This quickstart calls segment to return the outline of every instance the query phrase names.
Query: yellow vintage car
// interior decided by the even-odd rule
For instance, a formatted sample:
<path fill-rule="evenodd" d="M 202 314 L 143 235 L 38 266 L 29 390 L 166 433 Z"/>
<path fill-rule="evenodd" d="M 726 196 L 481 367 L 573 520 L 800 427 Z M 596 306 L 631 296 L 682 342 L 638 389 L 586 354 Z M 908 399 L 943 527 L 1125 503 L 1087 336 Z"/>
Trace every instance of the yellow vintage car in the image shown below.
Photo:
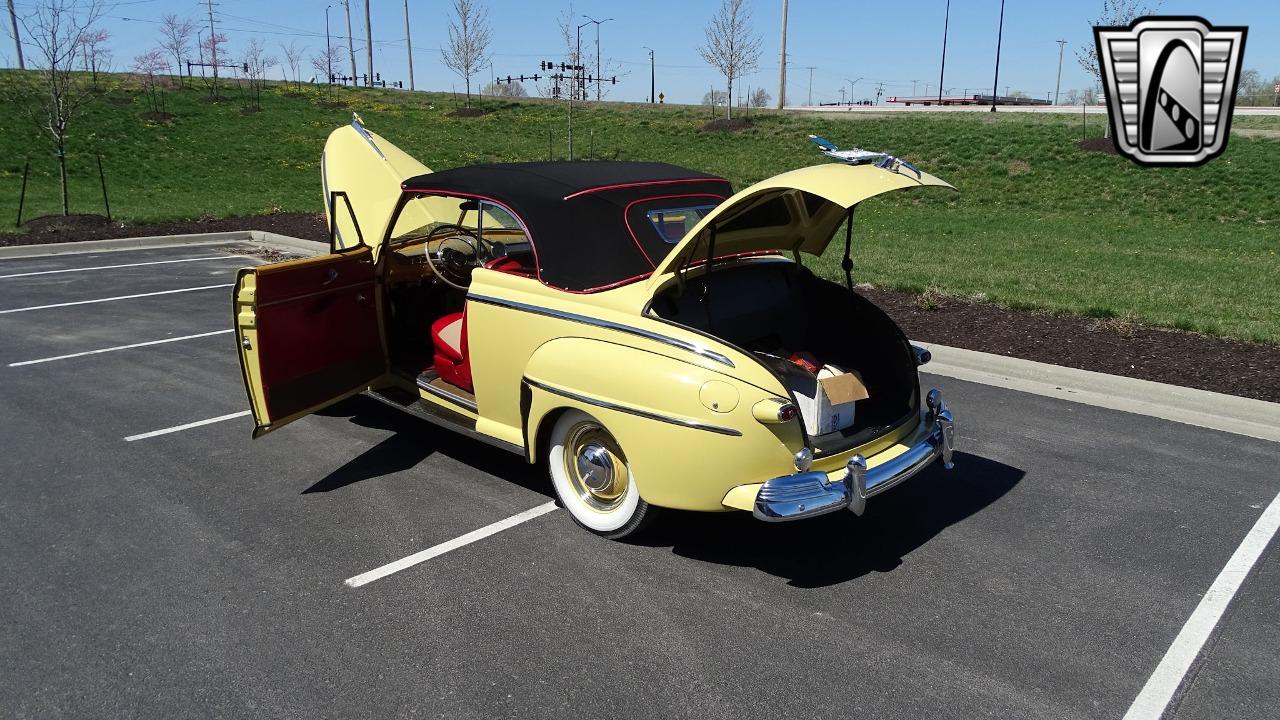
<path fill-rule="evenodd" d="M 949 184 L 890 157 L 875 165 L 824 164 L 787 172 L 734 193 L 725 179 L 667 164 L 605 161 L 490 164 L 433 172 L 356 121 L 331 133 L 323 152 L 322 179 L 330 230 L 330 254 L 241 270 L 232 296 L 241 363 L 257 437 L 361 391 L 440 426 L 547 465 L 557 497 L 582 528 L 617 539 L 641 530 L 661 508 L 707 511 L 747 510 L 763 521 L 797 520 L 839 510 L 863 513 L 867 499 L 904 481 L 939 457 L 950 468 L 954 420 L 937 389 L 921 395 L 917 367 L 929 360 L 880 309 L 848 287 L 816 277 L 801 260 L 822 253 L 861 201 L 884 192 Z M 851 229 L 843 234 L 847 271 Z"/>

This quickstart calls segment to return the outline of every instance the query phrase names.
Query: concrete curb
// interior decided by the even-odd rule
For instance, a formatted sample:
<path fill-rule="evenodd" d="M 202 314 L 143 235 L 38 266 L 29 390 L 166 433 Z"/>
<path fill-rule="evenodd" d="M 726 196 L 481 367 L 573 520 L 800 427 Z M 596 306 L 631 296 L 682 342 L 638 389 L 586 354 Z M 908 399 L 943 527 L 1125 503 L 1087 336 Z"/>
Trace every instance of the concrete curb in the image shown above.
<path fill-rule="evenodd" d="M 58 255 L 121 251 L 171 247 L 222 244 L 233 242 L 244 242 L 264 245 L 312 256 L 325 253 L 329 250 L 324 244 L 263 231 L 252 230 L 248 231 L 229 231 L 208 233 L 81 241 L 82 242 L 39 244 L 35 245 L 0 247 L 0 259 L 14 259 Z"/>
<path fill-rule="evenodd" d="M 1276 442 L 1280 442 L 1280 404 L 1155 382 L 1077 369 L 934 344 L 918 342 L 932 352 L 933 360 L 921 368 L 923 372 L 1101 407 L 1140 414 Z"/>

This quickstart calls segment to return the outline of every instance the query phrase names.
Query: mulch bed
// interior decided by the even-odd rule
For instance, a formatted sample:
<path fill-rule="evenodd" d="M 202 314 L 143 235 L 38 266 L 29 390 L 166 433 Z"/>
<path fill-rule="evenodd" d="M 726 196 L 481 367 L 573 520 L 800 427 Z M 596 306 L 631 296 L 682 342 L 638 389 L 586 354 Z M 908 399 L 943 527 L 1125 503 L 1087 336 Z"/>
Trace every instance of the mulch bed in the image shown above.
<path fill-rule="evenodd" d="M 858 290 L 886 311 L 915 340 L 1253 398 L 1280 403 L 1280 346 L 1241 342 L 1186 332 L 1160 329 L 1113 319 L 1094 319 L 1015 311 L 991 304 L 946 297 L 923 297 L 907 293 L 862 287 Z M 29 233 L 22 235 L 0 234 L 0 246 L 255 229 L 326 243 L 327 229 L 322 215 L 282 213 L 270 215 L 129 226 L 94 215 L 38 218 L 28 222 Z"/>
<path fill-rule="evenodd" d="M 116 221 L 109 221 L 101 215 L 46 216 L 32 219 L 24 224 L 29 232 L 20 235 L 0 233 L 0 246 L 25 245 L 107 239 L 245 230 L 258 230 L 327 243 L 327 228 L 323 215 L 303 213 L 277 213 L 268 215 L 220 219 L 204 219 L 141 225 L 129 225 Z"/>
<path fill-rule="evenodd" d="M 1110 319 L 1095 319 L 1007 310 L 992 304 L 941 297 L 922 302 L 920 296 L 893 291 L 859 289 L 861 293 L 883 308 L 912 339 L 1048 363 L 1276 402 L 1280 402 L 1280 346 L 1242 342 L 1187 332 L 1162 329 Z"/>
<path fill-rule="evenodd" d="M 741 118 L 728 119 L 720 118 L 705 123 L 702 127 L 702 131 L 737 132 L 752 128 L 753 124 L 749 119 Z"/>
<path fill-rule="evenodd" d="M 1113 139 L 1109 138 L 1095 137 L 1080 140 L 1076 142 L 1078 148 L 1084 151 L 1095 152 L 1101 152 L 1114 155 L 1119 153 L 1117 153 Z"/>

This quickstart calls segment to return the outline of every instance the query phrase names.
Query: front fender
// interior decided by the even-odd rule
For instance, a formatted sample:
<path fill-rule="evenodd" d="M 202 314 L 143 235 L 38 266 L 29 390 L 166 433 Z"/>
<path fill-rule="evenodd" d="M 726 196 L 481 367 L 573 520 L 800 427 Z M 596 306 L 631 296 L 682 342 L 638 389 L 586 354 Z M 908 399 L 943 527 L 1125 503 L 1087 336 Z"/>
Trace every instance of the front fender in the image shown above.
<path fill-rule="evenodd" d="M 792 457 L 804 443 L 799 421 L 770 425 L 762 424 L 751 415 L 754 403 L 777 396 L 725 374 L 625 345 L 582 338 L 563 338 L 541 345 L 529 360 L 524 376 L 525 430 L 531 461 L 543 454 L 556 416 L 565 408 L 576 408 L 598 419 L 620 443 L 642 498 L 657 506 L 696 510 L 723 510 L 723 494 L 746 478 L 765 478 L 792 471 Z"/>

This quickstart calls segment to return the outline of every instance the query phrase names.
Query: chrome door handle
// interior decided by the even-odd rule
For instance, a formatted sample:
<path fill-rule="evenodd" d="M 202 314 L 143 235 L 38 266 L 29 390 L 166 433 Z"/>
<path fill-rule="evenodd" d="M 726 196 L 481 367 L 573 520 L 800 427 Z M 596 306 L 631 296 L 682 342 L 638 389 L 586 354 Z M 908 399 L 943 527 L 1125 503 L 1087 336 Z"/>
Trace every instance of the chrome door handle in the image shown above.
<path fill-rule="evenodd" d="M 330 268 L 328 271 L 326 280 L 322 282 L 322 286 L 326 286 L 330 284 L 336 280 L 338 276 L 338 273 L 336 269 Z"/>

